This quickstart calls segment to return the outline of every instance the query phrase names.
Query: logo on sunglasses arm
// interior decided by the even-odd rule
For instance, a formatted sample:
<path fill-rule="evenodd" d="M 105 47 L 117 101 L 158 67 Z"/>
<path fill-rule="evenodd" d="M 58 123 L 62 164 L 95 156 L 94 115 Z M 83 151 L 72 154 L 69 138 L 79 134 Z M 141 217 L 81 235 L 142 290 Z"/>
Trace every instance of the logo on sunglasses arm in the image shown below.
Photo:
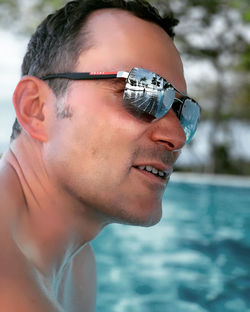
<path fill-rule="evenodd" d="M 117 72 L 90 72 L 89 75 L 113 75 L 117 74 Z"/>

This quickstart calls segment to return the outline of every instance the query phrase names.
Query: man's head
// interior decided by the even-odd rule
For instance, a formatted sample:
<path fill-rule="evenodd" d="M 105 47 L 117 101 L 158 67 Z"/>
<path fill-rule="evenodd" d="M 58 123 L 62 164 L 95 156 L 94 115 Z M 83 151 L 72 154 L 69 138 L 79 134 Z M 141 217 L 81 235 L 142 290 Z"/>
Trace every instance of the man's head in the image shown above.
<path fill-rule="evenodd" d="M 14 98 L 19 121 L 31 137 L 41 141 L 40 154 L 46 175 L 49 181 L 58 187 L 60 193 L 72 198 L 75 208 L 80 202 L 83 208 L 82 213 L 98 218 L 107 223 L 112 221 L 132 224 L 151 225 L 159 221 L 161 214 L 162 197 L 166 187 L 171 170 L 180 150 L 185 143 L 186 137 L 182 126 L 175 113 L 171 108 L 165 116 L 150 121 L 138 118 L 124 107 L 122 97 L 126 79 L 86 80 L 72 81 L 67 88 L 63 79 L 48 80 L 50 87 L 43 80 L 28 76 L 23 78 L 21 83 L 17 88 Z M 98 1 L 98 3 L 107 4 L 107 8 L 91 11 L 83 21 L 73 14 L 72 18 L 77 20 L 80 26 L 76 32 L 69 17 L 62 19 L 71 7 L 77 5 L 82 8 L 83 3 L 73 2 L 54 16 L 49 17 L 40 27 L 44 45 L 35 36 L 32 40 L 37 42 L 38 49 L 52 49 L 55 44 L 57 53 L 44 52 L 40 59 L 34 54 L 26 55 L 23 67 L 24 74 L 40 77 L 61 72 L 96 72 L 129 71 L 134 67 L 140 67 L 156 73 L 168 80 L 177 89 L 185 95 L 186 88 L 181 59 L 169 35 L 173 35 L 171 25 L 168 34 L 163 26 L 163 21 L 153 13 L 146 13 L 148 5 L 141 1 L 125 3 L 120 1 L 115 2 L 125 7 L 112 6 L 113 1 Z M 64 27 L 69 27 L 63 41 L 54 35 L 57 33 L 55 25 L 64 33 Z M 144 13 L 133 9 L 138 5 L 144 8 Z M 63 105 L 64 113 L 58 114 L 58 105 Z M 76 41 L 69 49 L 71 34 Z M 159 171 L 168 173 L 164 178 L 160 178 Z M 37 61 L 36 66 L 30 65 L 34 57 Z M 146 87 L 139 92 L 149 92 Z M 65 51 L 71 52 L 72 58 Z M 75 15 L 81 14 L 76 10 Z M 132 8 L 126 10 L 126 6 Z"/>
<path fill-rule="evenodd" d="M 160 25 L 173 40 L 174 34 L 173 28 L 178 22 L 173 16 L 171 12 L 163 18 L 159 15 L 158 11 L 147 2 L 142 0 L 131 1 L 127 2 L 123 0 L 80 0 L 69 2 L 62 8 L 49 16 L 40 24 L 30 40 L 26 54 L 23 60 L 21 76 L 30 75 L 37 77 L 41 77 L 50 73 L 69 72 L 74 70 L 78 60 L 79 55 L 84 51 L 88 50 L 93 44 L 89 30 L 85 25 L 88 18 L 92 13 L 99 9 L 112 8 L 121 9 L 145 20 L 147 20 Z M 56 96 L 61 96 L 66 92 L 69 81 L 65 79 L 55 79 L 47 81 Z M 15 139 L 21 131 L 21 127 L 17 120 L 14 122 L 11 139 Z M 62 111 L 59 112 L 60 117 L 68 116 L 68 112 Z"/>

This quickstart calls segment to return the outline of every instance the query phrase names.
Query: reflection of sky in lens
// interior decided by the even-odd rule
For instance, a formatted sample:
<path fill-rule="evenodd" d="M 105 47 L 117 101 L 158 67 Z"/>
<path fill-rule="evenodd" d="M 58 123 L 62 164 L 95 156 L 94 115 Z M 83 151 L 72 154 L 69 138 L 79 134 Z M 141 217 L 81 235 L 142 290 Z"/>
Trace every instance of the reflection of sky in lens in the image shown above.
<path fill-rule="evenodd" d="M 154 73 L 151 72 L 147 70 L 141 69 L 133 69 L 131 72 L 128 80 L 132 87 L 136 86 L 145 88 L 148 91 L 158 89 L 163 89 L 163 82 L 164 82 L 163 78 Z"/>
<path fill-rule="evenodd" d="M 199 119 L 200 110 L 198 106 L 194 102 L 189 99 L 186 99 L 182 108 L 180 119 L 181 124 L 185 132 L 187 141 L 188 142 L 191 140 L 197 128 L 198 119 Z"/>

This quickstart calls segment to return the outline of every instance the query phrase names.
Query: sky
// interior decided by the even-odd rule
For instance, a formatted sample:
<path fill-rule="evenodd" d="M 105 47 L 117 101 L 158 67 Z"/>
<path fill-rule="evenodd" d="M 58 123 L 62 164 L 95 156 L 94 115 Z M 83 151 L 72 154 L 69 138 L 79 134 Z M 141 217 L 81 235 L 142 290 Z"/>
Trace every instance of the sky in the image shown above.
<path fill-rule="evenodd" d="M 0 154 L 7 148 L 12 125 L 14 120 L 15 113 L 12 104 L 12 95 L 16 85 L 19 81 L 22 58 L 25 52 L 27 42 L 24 38 L 18 37 L 6 31 L 0 31 L 0 47 L 1 45 L 0 54 L 0 83 L 1 87 L 0 96 Z"/>

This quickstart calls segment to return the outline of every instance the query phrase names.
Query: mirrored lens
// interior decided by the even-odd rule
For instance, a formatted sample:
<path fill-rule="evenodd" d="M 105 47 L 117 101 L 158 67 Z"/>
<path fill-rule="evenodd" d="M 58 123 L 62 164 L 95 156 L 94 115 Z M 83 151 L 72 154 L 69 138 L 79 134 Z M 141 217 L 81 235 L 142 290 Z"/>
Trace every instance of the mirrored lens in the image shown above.
<path fill-rule="evenodd" d="M 123 99 L 125 106 L 131 106 L 137 111 L 148 114 L 152 116 L 156 117 L 159 109 L 159 103 L 160 103 L 164 93 L 163 88 L 163 78 L 149 71 L 142 69 L 135 68 L 130 71 L 125 88 Z"/>
<path fill-rule="evenodd" d="M 183 128 L 186 135 L 186 143 L 189 143 L 192 139 L 193 135 L 194 135 L 197 128 L 199 118 L 200 114 L 200 108 L 197 103 L 196 103 L 190 99 L 185 99 L 182 109 L 180 118 L 180 122 Z"/>
<path fill-rule="evenodd" d="M 184 97 L 180 99 L 175 99 L 176 92 L 178 92 L 171 84 L 158 75 L 150 71 L 138 68 L 133 68 L 128 76 L 123 97 L 123 103 L 126 109 L 135 116 L 149 121 L 153 118 L 162 118 L 169 110 L 172 107 L 180 121 L 186 135 L 186 143 L 190 142 L 196 130 L 200 114 L 200 108 L 198 104 L 191 99 Z M 176 104 L 174 100 L 178 100 Z"/>
<path fill-rule="evenodd" d="M 160 118 L 162 117 L 168 112 L 172 105 L 174 101 L 175 97 L 175 91 L 173 87 L 168 87 L 162 95 L 161 98 L 158 103 L 158 107 L 157 111 L 155 115 L 156 118 Z"/>

